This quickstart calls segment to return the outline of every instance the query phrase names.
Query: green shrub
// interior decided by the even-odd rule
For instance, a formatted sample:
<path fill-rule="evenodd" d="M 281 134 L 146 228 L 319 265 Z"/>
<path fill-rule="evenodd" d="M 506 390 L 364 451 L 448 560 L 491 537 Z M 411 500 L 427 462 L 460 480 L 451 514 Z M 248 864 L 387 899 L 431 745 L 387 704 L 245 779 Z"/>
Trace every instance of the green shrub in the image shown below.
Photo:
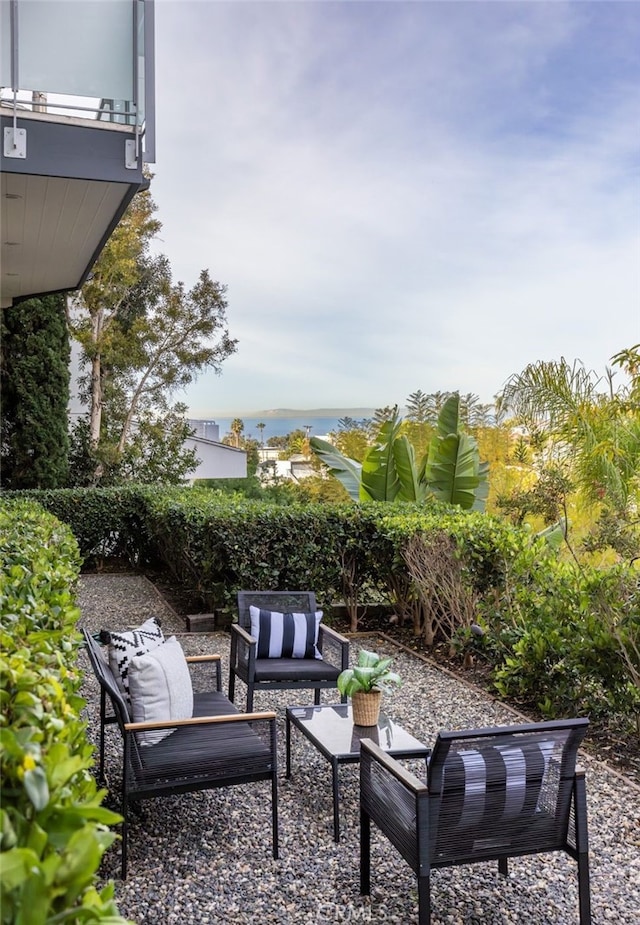
<path fill-rule="evenodd" d="M 640 714 L 640 610 L 637 572 L 625 566 L 589 570 L 560 560 L 557 550 L 523 529 L 486 514 L 460 511 L 445 504 L 274 504 L 209 489 L 135 487 L 28 493 L 73 528 L 84 556 L 123 552 L 137 562 L 156 562 L 189 590 L 198 592 L 206 610 L 234 606 L 236 592 L 242 588 L 313 588 L 326 611 L 337 599 L 345 602 L 355 631 L 360 604 L 386 602 L 428 644 L 445 642 L 464 655 L 482 656 L 493 670 L 499 694 L 550 716 L 583 714 L 623 723 Z M 443 555 L 432 569 L 427 551 L 441 547 Z M 485 635 L 471 633 L 472 613 Z M 409 554 L 412 547 L 421 553 L 421 568 Z"/>
<path fill-rule="evenodd" d="M 493 630 L 496 688 L 501 695 L 535 707 L 546 717 L 586 714 L 597 720 L 616 716 L 628 718 L 640 710 L 640 665 L 637 646 L 633 657 L 633 642 L 637 641 L 640 617 L 637 577 L 631 568 L 621 565 L 606 569 L 583 567 L 561 561 L 534 543 L 514 564 L 501 595 L 484 603 L 484 613 Z"/>
<path fill-rule="evenodd" d="M 80 562 L 77 545 L 69 529 L 36 505 L 22 501 L 0 511 L 0 613 L 3 619 L 0 634 L 0 758 L 2 778 L 2 807 L 0 811 L 0 853 L 1 921 L 5 925 L 44 925 L 93 922 L 124 923 L 113 901 L 113 884 L 98 891 L 94 883 L 100 859 L 115 837 L 107 828 L 121 818 L 100 805 L 104 797 L 89 770 L 94 761 L 80 712 L 85 702 L 77 695 L 81 679 L 75 663 L 80 638 L 75 628 L 79 613 L 73 598 Z"/>
<path fill-rule="evenodd" d="M 3 493 L 3 502 L 5 506 L 16 501 L 27 500 L 38 503 L 62 522 L 70 526 L 78 544 L 81 555 L 85 561 L 91 558 L 99 560 L 111 556 L 125 556 L 132 560 L 138 560 L 142 554 L 145 493 L 154 490 L 138 486 L 119 488 L 92 488 L 49 490 L 37 490 Z"/>

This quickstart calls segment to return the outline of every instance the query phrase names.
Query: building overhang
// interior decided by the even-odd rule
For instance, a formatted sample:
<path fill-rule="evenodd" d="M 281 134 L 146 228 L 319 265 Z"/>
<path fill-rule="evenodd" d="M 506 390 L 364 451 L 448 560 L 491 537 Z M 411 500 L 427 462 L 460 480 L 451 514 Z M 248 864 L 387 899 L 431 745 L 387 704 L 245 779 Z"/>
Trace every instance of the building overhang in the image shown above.
<path fill-rule="evenodd" d="M 94 263 L 134 195 L 149 184 L 144 177 L 139 141 L 132 126 L 24 110 L 16 113 L 8 109 L 0 115 L 1 173 L 0 217 L 0 295 L 3 308 L 35 296 L 78 289 L 85 281 Z M 11 144 L 18 128 L 21 147 L 16 157 Z"/>

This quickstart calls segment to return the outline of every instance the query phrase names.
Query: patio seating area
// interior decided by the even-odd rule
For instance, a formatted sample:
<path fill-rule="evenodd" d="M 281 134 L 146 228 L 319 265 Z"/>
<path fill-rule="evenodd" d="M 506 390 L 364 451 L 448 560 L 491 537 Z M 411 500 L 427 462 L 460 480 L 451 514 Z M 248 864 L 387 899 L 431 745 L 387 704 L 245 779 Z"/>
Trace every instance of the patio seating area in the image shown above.
<path fill-rule="evenodd" d="M 145 800 L 141 815 L 131 815 L 128 880 L 120 882 L 120 845 L 111 848 L 103 863 L 104 876 L 116 878 L 116 895 L 121 913 L 138 923 L 212 925 L 216 922 L 243 923 L 397 922 L 410 925 L 418 920 L 418 893 L 414 873 L 374 826 L 371 832 L 372 896 L 360 896 L 359 765 L 340 767 L 340 843 L 333 840 L 332 781 L 326 759 L 301 736 L 292 737 L 293 774 L 285 777 L 285 707 L 312 704 L 314 691 L 256 690 L 253 709 L 276 711 L 278 742 L 278 805 L 280 824 L 280 858 L 271 857 L 269 809 L 264 782 Z M 536 925 L 567 925 L 578 920 L 578 890 L 575 861 L 562 853 L 512 859 L 508 879 L 500 876 L 495 861 L 432 871 L 432 925 L 500 925 L 522 921 Z M 596 925 L 614 921 L 622 925 L 635 924 L 640 903 L 640 788 L 581 749 L 578 762 L 585 768 L 589 829 L 592 921 Z M 529 719 L 376 635 L 352 642 L 352 658 L 362 646 L 392 655 L 404 685 L 382 700 L 385 712 L 421 741 L 432 747 L 439 731 L 521 723 Z M 186 634 L 183 622 L 160 597 L 151 583 L 139 575 L 83 575 L 80 584 L 81 626 L 92 632 L 136 626 L 152 615 L 160 618 L 165 635 L 176 633 L 187 655 L 221 654 L 223 690 L 229 678 L 229 632 Z M 90 735 L 98 742 L 100 697 L 97 682 L 82 653 Z M 113 787 L 120 769 L 121 739 L 114 728 L 106 727 L 106 770 Z M 424 759 L 402 761 L 406 768 L 424 780 Z M 320 702 L 340 704 L 338 690 L 323 690 Z"/>

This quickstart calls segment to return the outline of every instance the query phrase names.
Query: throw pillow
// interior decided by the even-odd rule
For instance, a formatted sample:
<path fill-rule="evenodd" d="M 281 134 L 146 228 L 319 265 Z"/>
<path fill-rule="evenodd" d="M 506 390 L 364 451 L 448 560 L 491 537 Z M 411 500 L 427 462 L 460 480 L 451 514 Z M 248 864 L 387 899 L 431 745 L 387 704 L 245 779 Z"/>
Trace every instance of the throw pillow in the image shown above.
<path fill-rule="evenodd" d="M 257 641 L 256 657 L 260 659 L 273 658 L 289 658 L 320 659 L 323 657 L 317 647 L 319 627 L 324 612 L 306 613 L 282 613 L 250 606 L 251 634 Z"/>
<path fill-rule="evenodd" d="M 191 718 L 193 714 L 193 691 L 188 667 L 183 650 L 176 637 L 172 636 L 163 643 L 145 654 L 132 658 L 129 668 L 129 685 L 133 722 L 146 722 L 175 720 Z M 175 731 L 171 728 L 137 733 L 138 743 L 144 746 L 155 745 Z"/>
<path fill-rule="evenodd" d="M 151 617 L 135 630 L 119 632 L 102 631 L 100 635 L 101 641 L 108 644 L 108 662 L 120 690 L 127 704 L 130 704 L 128 675 L 131 659 L 144 654 L 165 641 L 158 617 Z"/>
<path fill-rule="evenodd" d="M 528 817 L 540 811 L 539 800 L 549 761 L 549 750 L 554 744 L 542 741 L 527 743 L 520 747 L 516 745 L 503 746 L 499 745 L 479 750 L 462 750 L 448 757 L 445 765 L 443 783 L 450 802 L 448 823 L 456 828 L 467 829 L 493 825 Z"/>

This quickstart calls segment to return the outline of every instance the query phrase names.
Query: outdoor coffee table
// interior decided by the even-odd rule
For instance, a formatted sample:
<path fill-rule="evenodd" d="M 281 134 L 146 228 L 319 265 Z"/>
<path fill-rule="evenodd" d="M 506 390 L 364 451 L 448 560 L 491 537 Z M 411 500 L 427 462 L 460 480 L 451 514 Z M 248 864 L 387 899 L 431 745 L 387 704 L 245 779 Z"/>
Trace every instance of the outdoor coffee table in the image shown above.
<path fill-rule="evenodd" d="M 378 725 L 364 727 L 353 724 L 351 704 L 300 707 L 296 706 L 286 707 L 286 778 L 291 777 L 291 725 L 293 724 L 332 765 L 334 836 L 336 842 L 340 841 L 339 816 L 339 784 L 338 769 L 340 764 L 357 763 L 360 758 L 360 743 L 362 739 L 371 739 L 394 758 L 428 758 L 431 750 L 384 714 L 380 714 Z"/>

